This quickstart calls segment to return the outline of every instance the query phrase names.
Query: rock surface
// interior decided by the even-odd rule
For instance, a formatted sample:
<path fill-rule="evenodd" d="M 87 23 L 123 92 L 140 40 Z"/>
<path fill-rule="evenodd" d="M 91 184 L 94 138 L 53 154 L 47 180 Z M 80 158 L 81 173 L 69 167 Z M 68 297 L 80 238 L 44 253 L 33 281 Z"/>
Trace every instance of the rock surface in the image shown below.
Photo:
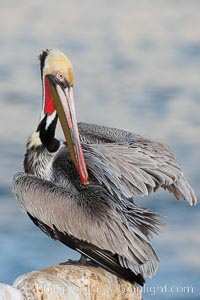
<path fill-rule="evenodd" d="M 25 300 L 25 299 L 22 294 L 20 290 L 18 290 L 18 289 L 6 284 L 0 283 L 0 300 Z"/>
<path fill-rule="evenodd" d="M 133 285 L 128 282 L 116 277 L 117 276 L 111 274 L 99 267 L 76 265 L 61 265 L 47 268 L 40 271 L 36 271 L 22 275 L 14 281 L 13 286 L 21 291 L 25 299 L 44 300 L 97 300 L 142 300 L 141 290 L 137 285 Z"/>

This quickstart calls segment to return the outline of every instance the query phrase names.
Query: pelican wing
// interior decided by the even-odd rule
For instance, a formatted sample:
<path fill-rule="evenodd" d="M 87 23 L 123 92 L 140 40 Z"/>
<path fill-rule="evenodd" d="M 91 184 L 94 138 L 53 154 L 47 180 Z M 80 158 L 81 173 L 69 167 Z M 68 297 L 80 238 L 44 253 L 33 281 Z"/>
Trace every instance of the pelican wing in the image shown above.
<path fill-rule="evenodd" d="M 123 142 L 132 141 L 141 138 L 141 136 L 124 130 L 110 127 L 101 125 L 85 123 L 84 122 L 80 122 L 79 124 L 78 122 L 78 127 L 81 141 L 84 143 L 90 143 L 88 144 L 99 143 L 104 143 Z"/>
<path fill-rule="evenodd" d="M 157 218 L 157 215 L 139 207 L 130 202 L 125 206 L 120 205 L 107 191 L 100 186 L 92 185 L 87 186 L 81 191 L 75 192 L 53 183 L 25 173 L 18 173 L 14 176 L 13 183 L 13 191 L 22 210 L 26 211 L 34 222 L 37 225 L 47 234 L 54 238 L 59 240 L 89 257 L 108 268 L 109 265 L 113 272 L 120 274 L 114 266 L 116 263 L 123 273 L 128 271 L 123 271 L 124 267 L 130 270 L 136 274 L 140 273 L 144 277 L 153 275 L 156 271 L 158 264 L 158 258 L 150 244 L 148 237 L 151 233 L 157 232 L 160 222 Z"/>
<path fill-rule="evenodd" d="M 121 201 L 124 198 L 131 198 L 135 196 L 144 196 L 156 191 L 160 187 L 167 189 L 178 199 L 183 198 L 192 205 L 196 204 L 197 199 L 192 189 L 186 179 L 180 166 L 168 148 L 161 144 L 140 138 L 134 141 L 115 143 L 83 144 L 84 153 L 87 166 L 92 178 L 93 177 L 98 180 L 99 183 L 105 186 L 108 191 L 113 195 L 116 195 Z"/>

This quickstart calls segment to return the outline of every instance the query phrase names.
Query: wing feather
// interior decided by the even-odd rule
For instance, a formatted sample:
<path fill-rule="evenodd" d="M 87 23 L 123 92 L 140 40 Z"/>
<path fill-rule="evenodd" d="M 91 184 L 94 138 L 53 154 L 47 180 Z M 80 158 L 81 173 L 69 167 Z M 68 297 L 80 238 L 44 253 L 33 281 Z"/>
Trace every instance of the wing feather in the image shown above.
<path fill-rule="evenodd" d="M 141 139 L 134 142 L 98 144 L 83 144 L 83 148 L 87 166 L 90 173 L 100 184 L 103 184 L 110 193 L 117 196 L 120 201 L 125 197 L 130 198 L 137 196 L 143 196 L 156 191 L 160 187 L 168 189 L 178 199 L 182 197 L 192 205 L 196 204 L 197 200 L 193 191 L 186 179 L 180 166 L 168 148 L 159 143 L 157 143 L 147 140 Z"/>
<path fill-rule="evenodd" d="M 105 191 L 101 187 L 89 185 L 81 193 L 75 194 L 64 187 L 58 186 L 51 182 L 43 180 L 34 176 L 23 173 L 17 173 L 13 180 L 13 192 L 18 200 L 20 207 L 34 218 L 47 225 L 53 231 L 55 227 L 59 231 L 85 242 L 89 243 L 103 250 L 108 251 L 121 257 L 121 261 L 125 261 L 128 267 L 134 272 L 141 273 L 142 277 L 152 276 L 155 272 L 158 266 L 159 259 L 153 249 L 148 238 L 153 232 L 157 232 L 161 223 L 158 219 L 158 215 L 141 208 L 130 202 L 126 204 L 121 205 L 116 201 L 114 197 Z"/>

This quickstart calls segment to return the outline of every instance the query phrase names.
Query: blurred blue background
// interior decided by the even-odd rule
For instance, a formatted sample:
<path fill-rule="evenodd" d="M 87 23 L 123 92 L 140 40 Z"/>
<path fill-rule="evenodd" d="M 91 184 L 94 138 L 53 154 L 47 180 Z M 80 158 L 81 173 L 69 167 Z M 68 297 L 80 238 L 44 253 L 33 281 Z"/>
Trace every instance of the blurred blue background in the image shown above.
<path fill-rule="evenodd" d="M 168 145 L 181 163 L 190 182 L 199 196 L 200 190 L 200 70 L 200 1 L 175 0 L 95 1 L 90 0 L 30 1 L 15 0 L 1 1 L 0 20 L 1 35 L 0 40 L 0 178 L 0 282 L 10 283 L 21 274 L 56 264 L 69 258 L 79 257 L 76 253 L 57 242 L 51 240 L 32 224 L 28 217 L 19 210 L 11 193 L 11 179 L 14 173 L 21 170 L 26 141 L 30 133 L 36 129 L 41 107 L 41 86 L 39 68 L 37 57 L 42 50 L 50 47 L 62 49 L 71 59 L 75 72 L 75 99 L 78 120 L 97 123 L 125 129 L 162 142 Z M 177 202 L 170 194 L 162 191 L 148 198 L 136 199 L 139 204 L 166 215 L 164 219 L 169 225 L 164 228 L 161 234 L 152 241 L 161 260 L 159 269 L 154 279 L 147 279 L 146 287 L 143 293 L 144 300 L 159 299 L 200 299 L 200 234 L 199 205 L 191 207 L 183 201 Z M 183 291 L 185 286 L 193 287 L 189 292 Z M 166 284 L 167 292 L 162 289 Z"/>

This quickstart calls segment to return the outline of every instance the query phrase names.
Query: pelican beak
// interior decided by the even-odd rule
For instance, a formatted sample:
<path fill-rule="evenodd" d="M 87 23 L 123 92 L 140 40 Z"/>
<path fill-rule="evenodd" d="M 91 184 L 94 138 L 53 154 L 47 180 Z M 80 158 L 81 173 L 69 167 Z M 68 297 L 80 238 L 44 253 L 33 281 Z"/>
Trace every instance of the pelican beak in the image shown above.
<path fill-rule="evenodd" d="M 66 86 L 65 88 L 57 79 L 54 75 L 46 75 L 45 80 L 46 84 L 48 80 L 48 88 L 50 90 L 53 100 L 62 128 L 66 141 L 72 160 L 79 174 L 81 180 L 84 185 L 88 185 L 88 174 L 84 157 L 80 141 L 77 123 L 75 111 L 73 92 L 73 87 Z"/>

